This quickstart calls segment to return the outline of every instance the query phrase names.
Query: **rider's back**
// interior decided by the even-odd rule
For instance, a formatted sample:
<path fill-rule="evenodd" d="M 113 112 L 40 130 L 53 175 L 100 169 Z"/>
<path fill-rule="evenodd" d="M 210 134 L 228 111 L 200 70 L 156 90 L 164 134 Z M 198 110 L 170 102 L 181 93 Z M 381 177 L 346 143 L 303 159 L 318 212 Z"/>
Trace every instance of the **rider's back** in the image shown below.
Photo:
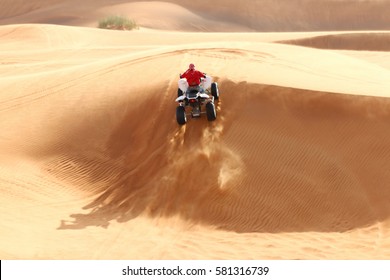
<path fill-rule="evenodd" d="M 188 82 L 189 86 L 197 86 L 199 85 L 201 81 L 200 79 L 205 76 L 202 72 L 192 69 L 190 69 L 186 71 L 186 72 L 181 75 L 181 78 L 186 78 L 187 82 Z"/>

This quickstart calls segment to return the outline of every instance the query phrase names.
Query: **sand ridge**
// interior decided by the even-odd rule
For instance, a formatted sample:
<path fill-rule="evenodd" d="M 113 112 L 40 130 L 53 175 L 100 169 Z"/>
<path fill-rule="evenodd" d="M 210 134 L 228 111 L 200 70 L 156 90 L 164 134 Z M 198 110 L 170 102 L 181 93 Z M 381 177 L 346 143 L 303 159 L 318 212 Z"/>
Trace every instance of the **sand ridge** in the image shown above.
<path fill-rule="evenodd" d="M 354 50 L 377 51 L 390 51 L 390 34 L 385 32 L 383 33 L 377 32 L 375 33 L 355 33 L 332 35 L 327 35 L 288 41 L 284 41 L 284 43 L 290 43 L 304 46 L 321 48 L 332 49 Z"/>
<path fill-rule="evenodd" d="M 100 30 L 94 28 L 45 24 L 14 24 L 0 26 L 0 124 L 2 131 L 0 138 L 0 181 L 1 229 L 0 256 L 4 259 L 355 259 L 388 259 L 390 246 L 389 230 L 390 192 L 388 188 L 390 151 L 388 145 L 390 113 L 389 106 L 389 70 L 364 52 L 358 55 L 340 51 L 309 48 L 279 42 L 326 35 L 345 40 L 338 32 L 292 33 L 191 33 L 184 27 L 175 26 L 176 31 L 163 31 L 144 28 L 131 32 Z M 174 114 L 178 75 L 187 68 L 189 60 L 211 75 L 220 84 L 221 98 L 216 104 L 218 119 L 210 124 L 205 118 L 189 120 L 186 126 L 178 126 Z M 44 1 L 33 1 L 30 6 L 9 6 L 8 16 L 30 18 L 24 13 L 42 9 Z M 86 1 L 84 6 L 96 11 L 121 4 L 105 1 Z M 364 45 L 371 32 L 356 32 L 353 39 Z M 67 5 L 55 1 L 45 7 L 55 19 L 58 5 Z M 370 53 L 385 62 L 388 57 L 386 50 Z M 133 3 L 154 14 L 156 6 L 148 10 L 150 3 Z M 189 7 L 173 2 L 180 15 Z M 387 34 L 381 42 L 386 46 Z"/>

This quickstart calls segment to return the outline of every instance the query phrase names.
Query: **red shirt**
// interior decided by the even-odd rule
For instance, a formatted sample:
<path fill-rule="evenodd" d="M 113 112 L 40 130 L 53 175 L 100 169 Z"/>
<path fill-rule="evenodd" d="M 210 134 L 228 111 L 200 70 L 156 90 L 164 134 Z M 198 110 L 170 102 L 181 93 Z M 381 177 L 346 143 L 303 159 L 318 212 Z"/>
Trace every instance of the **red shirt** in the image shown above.
<path fill-rule="evenodd" d="M 205 76 L 206 75 L 199 71 L 191 69 L 189 69 L 179 77 L 184 78 L 186 78 L 189 85 L 190 86 L 198 86 L 200 83 L 200 78 L 205 77 Z"/>

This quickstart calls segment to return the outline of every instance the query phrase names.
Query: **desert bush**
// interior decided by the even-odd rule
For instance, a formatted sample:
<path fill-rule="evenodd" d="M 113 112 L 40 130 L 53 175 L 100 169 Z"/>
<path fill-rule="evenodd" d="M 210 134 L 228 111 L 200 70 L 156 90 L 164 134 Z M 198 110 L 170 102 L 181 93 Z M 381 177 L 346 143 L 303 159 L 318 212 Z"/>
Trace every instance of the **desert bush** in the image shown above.
<path fill-rule="evenodd" d="M 125 16 L 113 15 L 105 18 L 99 21 L 98 27 L 103 29 L 122 30 L 130 30 L 134 29 L 138 27 L 135 21 Z"/>

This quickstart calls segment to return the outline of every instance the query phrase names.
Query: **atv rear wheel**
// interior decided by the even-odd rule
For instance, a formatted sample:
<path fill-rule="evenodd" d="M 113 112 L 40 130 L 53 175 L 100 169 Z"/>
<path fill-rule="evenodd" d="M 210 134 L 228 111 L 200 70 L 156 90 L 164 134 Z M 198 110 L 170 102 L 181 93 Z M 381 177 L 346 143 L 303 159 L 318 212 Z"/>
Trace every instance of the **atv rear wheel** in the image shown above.
<path fill-rule="evenodd" d="M 218 84 L 215 82 L 214 81 L 211 85 L 211 93 L 215 100 L 218 100 L 219 98 L 219 93 Z"/>
<path fill-rule="evenodd" d="M 176 117 L 178 124 L 182 125 L 186 124 L 187 121 L 185 109 L 183 106 L 178 106 L 176 109 Z"/>
<path fill-rule="evenodd" d="M 206 112 L 208 121 L 214 121 L 216 118 L 216 111 L 214 103 L 210 102 L 206 104 Z"/>

